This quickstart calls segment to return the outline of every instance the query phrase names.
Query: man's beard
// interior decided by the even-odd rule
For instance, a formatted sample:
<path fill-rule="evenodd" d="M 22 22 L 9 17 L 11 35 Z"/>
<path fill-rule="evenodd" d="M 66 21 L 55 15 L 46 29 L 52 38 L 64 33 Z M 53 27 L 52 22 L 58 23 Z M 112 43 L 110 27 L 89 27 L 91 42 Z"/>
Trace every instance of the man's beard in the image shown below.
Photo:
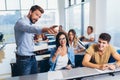
<path fill-rule="evenodd" d="M 30 15 L 30 22 L 33 24 L 35 24 L 35 21 L 34 23 L 32 19 Z"/>

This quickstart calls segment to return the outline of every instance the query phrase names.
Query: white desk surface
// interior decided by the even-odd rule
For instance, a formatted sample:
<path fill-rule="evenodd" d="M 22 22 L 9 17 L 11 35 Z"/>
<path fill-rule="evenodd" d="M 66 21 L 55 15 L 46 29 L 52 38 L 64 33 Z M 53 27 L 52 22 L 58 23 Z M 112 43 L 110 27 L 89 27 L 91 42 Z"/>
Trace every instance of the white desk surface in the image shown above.
<path fill-rule="evenodd" d="M 14 54 L 16 47 L 15 46 L 17 45 L 14 44 L 6 44 L 6 45 L 0 52 L 0 54 L 3 54 L 3 56 L 0 63 L 0 77 L 6 75 L 8 76 L 6 77 L 11 76 L 11 68 L 10 64 L 11 60 L 15 58 L 15 52 Z"/>
<path fill-rule="evenodd" d="M 52 48 L 56 47 L 54 46 L 56 45 L 48 45 L 47 43 L 43 42 L 44 43 L 40 43 L 39 45 L 34 46 L 34 51 L 38 51 L 47 49 Z"/>
<path fill-rule="evenodd" d="M 37 46 L 34 46 L 34 51 L 38 51 L 48 49 L 48 44 L 46 43 L 42 44 L 41 44 Z"/>
<path fill-rule="evenodd" d="M 7 75 L 5 76 L 10 77 L 11 75 L 11 68 L 10 63 L 15 63 L 16 59 L 15 54 L 16 48 L 16 44 L 14 43 L 10 44 L 6 44 L 4 48 L 1 50 L 0 51 L 0 79 L 3 75 Z M 49 57 L 51 55 L 49 54 L 45 54 L 47 55 L 42 55 L 36 56 L 36 59 L 39 61 L 45 58 L 45 57 Z M 38 48 L 39 47 L 39 50 L 46 49 L 46 47 L 44 46 L 43 45 L 46 45 L 46 44 L 43 44 L 41 45 L 36 47 Z M 52 48 L 56 46 L 49 46 L 47 45 L 47 47 L 48 49 L 49 47 Z"/>
<path fill-rule="evenodd" d="M 84 67 L 78 67 L 80 68 L 75 68 L 71 70 L 62 70 L 63 75 L 63 79 L 67 79 L 76 78 L 84 77 L 97 75 L 102 74 L 114 72 L 119 72 L 120 70 L 120 68 L 115 70 L 116 71 L 110 70 L 106 70 L 104 71 L 96 69 Z"/>
<path fill-rule="evenodd" d="M 39 73 L 41 74 L 36 74 L 24 76 L 14 77 L 3 79 L 4 80 L 48 80 L 48 76 L 47 78 L 48 73 Z"/>
<path fill-rule="evenodd" d="M 3 80 L 63 80 L 77 78 L 83 78 L 83 80 L 85 79 L 86 80 L 111 80 L 106 78 L 111 78 L 111 76 L 107 74 L 105 74 L 107 72 L 104 72 L 104 74 L 102 78 L 101 77 L 101 73 L 102 75 L 103 73 L 102 73 L 95 69 L 84 67 L 78 67 L 80 68 L 75 68 L 71 70 L 67 70 L 53 71 L 42 73 L 32 75 L 24 76 L 14 77 L 6 79 Z M 115 76 L 116 77 L 112 76 L 113 78 L 111 79 L 116 78 L 114 79 L 117 80 L 119 78 L 120 80 L 119 74 L 120 76 L 120 72 L 117 72 L 113 74 L 115 74 Z M 114 71 L 109 71 L 112 72 Z M 90 76 L 92 77 L 87 77 Z M 120 69 L 118 70 L 120 71 Z"/>

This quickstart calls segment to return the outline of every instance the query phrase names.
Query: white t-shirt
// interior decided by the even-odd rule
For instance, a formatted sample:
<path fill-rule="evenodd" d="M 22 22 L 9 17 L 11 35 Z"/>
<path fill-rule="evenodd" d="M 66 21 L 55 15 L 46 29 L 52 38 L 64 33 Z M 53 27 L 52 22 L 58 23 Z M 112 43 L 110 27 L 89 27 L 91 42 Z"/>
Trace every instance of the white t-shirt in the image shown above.
<path fill-rule="evenodd" d="M 87 39 L 94 38 L 95 34 L 94 36 L 94 33 L 89 34 L 89 36 L 86 32 L 85 37 Z"/>
<path fill-rule="evenodd" d="M 67 66 L 68 62 L 68 54 L 67 54 L 63 56 L 59 55 L 58 58 L 56 65 L 55 70 L 58 70 L 62 68 Z"/>

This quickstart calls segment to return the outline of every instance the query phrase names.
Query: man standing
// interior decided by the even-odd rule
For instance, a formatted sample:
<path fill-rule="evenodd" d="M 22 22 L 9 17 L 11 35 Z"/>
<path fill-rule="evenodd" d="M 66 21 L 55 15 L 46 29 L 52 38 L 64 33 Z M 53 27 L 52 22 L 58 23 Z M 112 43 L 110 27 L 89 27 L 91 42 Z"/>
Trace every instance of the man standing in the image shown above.
<path fill-rule="evenodd" d="M 19 74 L 17 75 L 24 75 L 33 74 L 37 73 L 37 64 L 34 52 L 33 53 L 34 49 L 34 34 L 40 34 L 44 32 L 47 32 L 51 34 L 52 33 L 54 33 L 54 31 L 52 27 L 50 28 L 42 28 L 42 29 L 36 26 L 35 26 L 31 24 L 35 24 L 42 15 L 44 12 L 44 11 L 40 6 L 36 5 L 35 5 L 33 6 L 32 6 L 27 16 L 24 17 L 19 19 L 16 23 L 14 27 L 15 34 L 15 38 L 17 47 L 16 50 L 17 48 L 16 57 L 17 67 L 19 70 Z"/>

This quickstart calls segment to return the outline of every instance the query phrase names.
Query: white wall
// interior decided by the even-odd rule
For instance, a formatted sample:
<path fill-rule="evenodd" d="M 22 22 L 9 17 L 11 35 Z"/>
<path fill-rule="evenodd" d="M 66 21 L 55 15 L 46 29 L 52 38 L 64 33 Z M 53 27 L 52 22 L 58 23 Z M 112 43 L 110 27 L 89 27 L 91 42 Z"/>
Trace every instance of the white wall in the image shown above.
<path fill-rule="evenodd" d="M 89 19 L 90 23 L 90 26 L 91 24 L 94 28 L 95 34 L 97 37 L 95 38 L 98 38 L 98 35 L 103 32 L 106 32 L 106 28 L 105 30 L 106 24 L 106 0 L 90 0 L 90 21 Z"/>

